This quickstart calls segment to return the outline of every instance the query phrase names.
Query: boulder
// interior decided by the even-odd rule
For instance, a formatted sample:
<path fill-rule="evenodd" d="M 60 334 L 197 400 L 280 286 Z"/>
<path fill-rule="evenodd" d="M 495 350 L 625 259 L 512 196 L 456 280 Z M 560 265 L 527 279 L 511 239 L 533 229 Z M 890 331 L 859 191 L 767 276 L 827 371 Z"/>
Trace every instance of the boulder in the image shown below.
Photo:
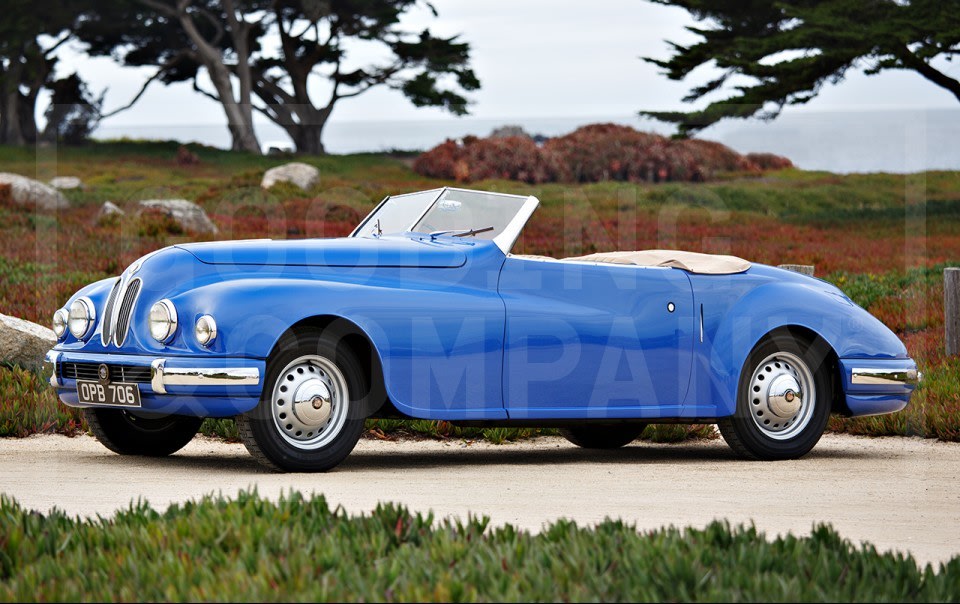
<path fill-rule="evenodd" d="M 201 207 L 190 201 L 182 199 L 159 199 L 155 200 L 145 200 L 138 202 L 137 216 L 146 211 L 160 212 L 175 220 L 184 230 L 199 233 L 217 233 L 218 229 Z"/>
<path fill-rule="evenodd" d="M 6 184 L 10 186 L 12 199 L 15 203 L 25 206 L 35 206 L 43 210 L 53 210 L 67 208 L 69 204 L 68 200 L 56 189 L 43 183 L 17 174 L 0 172 L 0 184 Z"/>
<path fill-rule="evenodd" d="M 111 201 L 105 201 L 104 203 L 98 211 L 95 218 L 96 223 L 102 223 L 122 217 L 125 213 L 123 210 Z"/>
<path fill-rule="evenodd" d="M 0 363 L 15 365 L 30 369 L 38 369 L 42 367 L 46 352 L 56 344 L 57 338 L 51 329 L 14 317 L 0 314 Z"/>
<path fill-rule="evenodd" d="M 320 172 L 316 167 L 299 162 L 293 162 L 272 168 L 266 171 L 261 182 L 261 188 L 268 189 L 281 182 L 285 182 L 293 184 L 304 190 L 309 190 L 320 182 Z"/>
<path fill-rule="evenodd" d="M 49 182 L 49 185 L 57 189 L 76 189 L 83 186 L 82 180 L 78 177 L 72 176 L 60 176 L 52 178 Z"/>
<path fill-rule="evenodd" d="M 521 137 L 530 139 L 534 138 L 529 133 L 525 131 L 523 127 L 518 125 L 506 125 L 495 128 L 488 137 L 493 138 L 498 138 Z"/>

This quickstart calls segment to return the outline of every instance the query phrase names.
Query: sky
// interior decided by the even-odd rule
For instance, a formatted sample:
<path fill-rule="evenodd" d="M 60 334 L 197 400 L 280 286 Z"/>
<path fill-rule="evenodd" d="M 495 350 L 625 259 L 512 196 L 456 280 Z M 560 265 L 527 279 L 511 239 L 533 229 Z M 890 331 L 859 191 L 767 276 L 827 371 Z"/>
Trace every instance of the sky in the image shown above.
<path fill-rule="evenodd" d="M 470 114 L 479 118 L 578 117 L 632 115 L 641 109 L 672 110 L 688 108 L 680 100 L 693 84 L 707 80 L 713 74 L 709 67 L 700 68 L 689 82 L 674 82 L 659 74 L 659 68 L 640 60 L 640 56 L 669 57 L 667 40 L 686 43 L 695 38 L 683 28 L 695 23 L 686 11 L 638 0 L 486 0 L 478 3 L 461 0 L 433 0 L 440 16 L 436 18 L 419 9 L 404 21 L 414 32 L 428 25 L 435 34 L 455 35 L 471 44 L 474 69 L 483 87 L 470 95 Z M 958 108 L 955 97 L 913 72 L 899 71 L 870 76 L 852 72 L 841 85 L 828 85 L 812 103 L 788 110 L 794 113 L 875 109 L 901 109 Z M 158 125 L 226 124 L 221 107 L 192 91 L 188 83 L 164 87 L 155 83 L 134 108 L 103 122 L 115 134 L 127 126 Z M 77 46 L 62 55 L 58 76 L 78 71 L 95 92 L 107 89 L 105 111 L 127 104 L 153 70 L 121 68 L 107 58 L 87 59 Z M 338 103 L 332 119 L 337 121 L 457 119 L 436 108 L 415 109 L 399 92 L 376 88 L 361 96 Z M 358 63 L 376 55 L 369 48 L 354 48 L 350 58 Z M 954 77 L 960 77 L 960 64 L 938 64 Z M 316 82 L 317 93 L 322 92 L 322 83 Z"/>

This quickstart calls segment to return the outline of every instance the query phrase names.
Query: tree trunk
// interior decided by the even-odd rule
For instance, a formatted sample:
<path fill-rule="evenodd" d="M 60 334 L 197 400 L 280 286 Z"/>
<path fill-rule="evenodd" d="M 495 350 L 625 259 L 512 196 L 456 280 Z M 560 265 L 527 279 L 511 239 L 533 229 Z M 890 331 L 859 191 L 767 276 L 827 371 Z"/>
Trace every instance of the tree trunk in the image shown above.
<path fill-rule="evenodd" d="M 211 78 L 217 91 L 217 95 L 226 115 L 228 122 L 228 127 L 232 137 L 231 150 L 240 150 L 260 154 L 261 150 L 252 122 L 252 113 L 234 100 L 232 85 L 229 74 L 221 63 L 220 65 L 206 65 Z"/>
<path fill-rule="evenodd" d="M 261 150 L 258 140 L 253 130 L 252 123 L 239 122 L 241 123 L 229 123 L 228 126 L 232 139 L 231 149 L 235 151 L 248 151 L 253 153 L 260 154 Z M 230 112 L 227 112 L 229 120 Z"/>
<path fill-rule="evenodd" d="M 32 144 L 38 140 L 38 130 L 35 117 L 37 100 L 39 91 L 32 90 L 28 95 L 18 95 L 20 127 L 20 134 L 26 143 Z"/>
<path fill-rule="evenodd" d="M 15 88 L 12 90 L 6 90 L 4 94 L 4 106 L 3 104 L 4 124 L 5 128 L 2 134 L 2 139 L 5 144 L 21 146 L 27 143 L 22 130 L 22 120 L 20 114 L 20 109 L 21 105 L 19 92 Z"/>
<path fill-rule="evenodd" d="M 323 124 L 306 124 L 304 125 L 295 125 L 287 131 L 294 130 L 290 133 L 294 140 L 298 152 L 315 155 L 323 155 L 326 153 L 322 141 L 322 136 Z"/>
<path fill-rule="evenodd" d="M 230 69 L 226 65 L 221 51 L 211 45 L 201 34 L 188 13 L 181 11 L 178 15 L 182 28 L 195 44 L 200 61 L 206 69 L 217 92 L 217 97 L 225 112 L 228 122 L 228 127 L 232 137 L 232 149 L 248 151 L 257 154 L 262 153 L 254 130 L 251 103 L 238 103 L 234 95 Z"/>
<path fill-rule="evenodd" d="M 22 65 L 17 62 L 13 62 L 4 75 L 4 85 L 2 91 L 2 100 L 3 128 L 0 134 L 0 143 L 22 146 L 27 142 L 23 134 L 21 117 L 20 113 L 21 105 L 19 88 L 22 72 Z"/>
<path fill-rule="evenodd" d="M 236 75 L 239 81 L 239 107 L 243 124 L 249 124 L 249 129 L 240 133 L 242 144 L 246 147 L 250 142 L 249 137 L 253 132 L 253 119 L 252 90 L 253 86 L 248 38 L 251 26 L 242 16 L 238 16 L 233 0 L 223 0 L 225 10 L 237 58 L 237 64 Z M 253 142 L 260 152 L 259 145 L 254 135 Z"/>
<path fill-rule="evenodd" d="M 293 140 L 299 153 L 322 155 L 326 154 L 325 148 L 322 142 L 322 136 L 323 130 L 333 110 L 333 102 L 319 110 L 311 105 L 308 98 L 306 103 L 295 103 L 288 107 L 297 115 L 297 122 L 293 123 L 279 124 L 286 130 Z"/>

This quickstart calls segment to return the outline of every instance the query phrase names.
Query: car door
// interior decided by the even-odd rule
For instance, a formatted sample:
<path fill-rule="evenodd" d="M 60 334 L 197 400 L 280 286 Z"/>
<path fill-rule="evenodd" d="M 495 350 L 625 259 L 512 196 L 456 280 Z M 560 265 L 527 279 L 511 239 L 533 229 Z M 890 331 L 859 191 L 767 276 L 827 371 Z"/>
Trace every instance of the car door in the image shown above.
<path fill-rule="evenodd" d="M 506 261 L 500 275 L 499 291 L 506 307 L 503 402 L 510 418 L 652 418 L 679 416 L 690 378 L 695 315 L 690 280 L 682 270 L 656 267 L 527 259 L 510 256 Z"/>

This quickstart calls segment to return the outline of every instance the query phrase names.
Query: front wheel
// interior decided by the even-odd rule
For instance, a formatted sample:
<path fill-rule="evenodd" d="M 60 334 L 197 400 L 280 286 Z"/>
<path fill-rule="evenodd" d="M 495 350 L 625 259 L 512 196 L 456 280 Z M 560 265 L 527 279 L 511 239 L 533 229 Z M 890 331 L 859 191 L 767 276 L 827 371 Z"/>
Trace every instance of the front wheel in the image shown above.
<path fill-rule="evenodd" d="M 359 413 L 362 398 L 369 395 L 368 380 L 354 354 L 334 338 L 312 331 L 286 336 L 269 360 L 266 379 L 260 403 L 254 410 L 237 418 L 239 433 L 246 448 L 262 464 L 276 470 L 307 472 L 327 471 L 339 464 L 353 450 L 362 432 L 365 418 Z"/>
<path fill-rule="evenodd" d="M 202 418 L 175 415 L 159 416 L 151 416 L 123 409 L 85 408 L 83 414 L 89 428 L 100 443 L 110 450 L 122 455 L 136 455 L 156 457 L 167 456 L 181 449 L 192 440 L 201 426 Z"/>
<path fill-rule="evenodd" d="M 718 424 L 721 434 L 732 449 L 743 457 L 762 460 L 778 460 L 799 458 L 809 452 L 819 440 L 827 424 L 831 409 L 831 391 L 826 347 L 820 342 L 810 342 L 785 335 L 778 335 L 763 341 L 750 355 L 741 374 L 735 415 L 721 420 Z"/>

